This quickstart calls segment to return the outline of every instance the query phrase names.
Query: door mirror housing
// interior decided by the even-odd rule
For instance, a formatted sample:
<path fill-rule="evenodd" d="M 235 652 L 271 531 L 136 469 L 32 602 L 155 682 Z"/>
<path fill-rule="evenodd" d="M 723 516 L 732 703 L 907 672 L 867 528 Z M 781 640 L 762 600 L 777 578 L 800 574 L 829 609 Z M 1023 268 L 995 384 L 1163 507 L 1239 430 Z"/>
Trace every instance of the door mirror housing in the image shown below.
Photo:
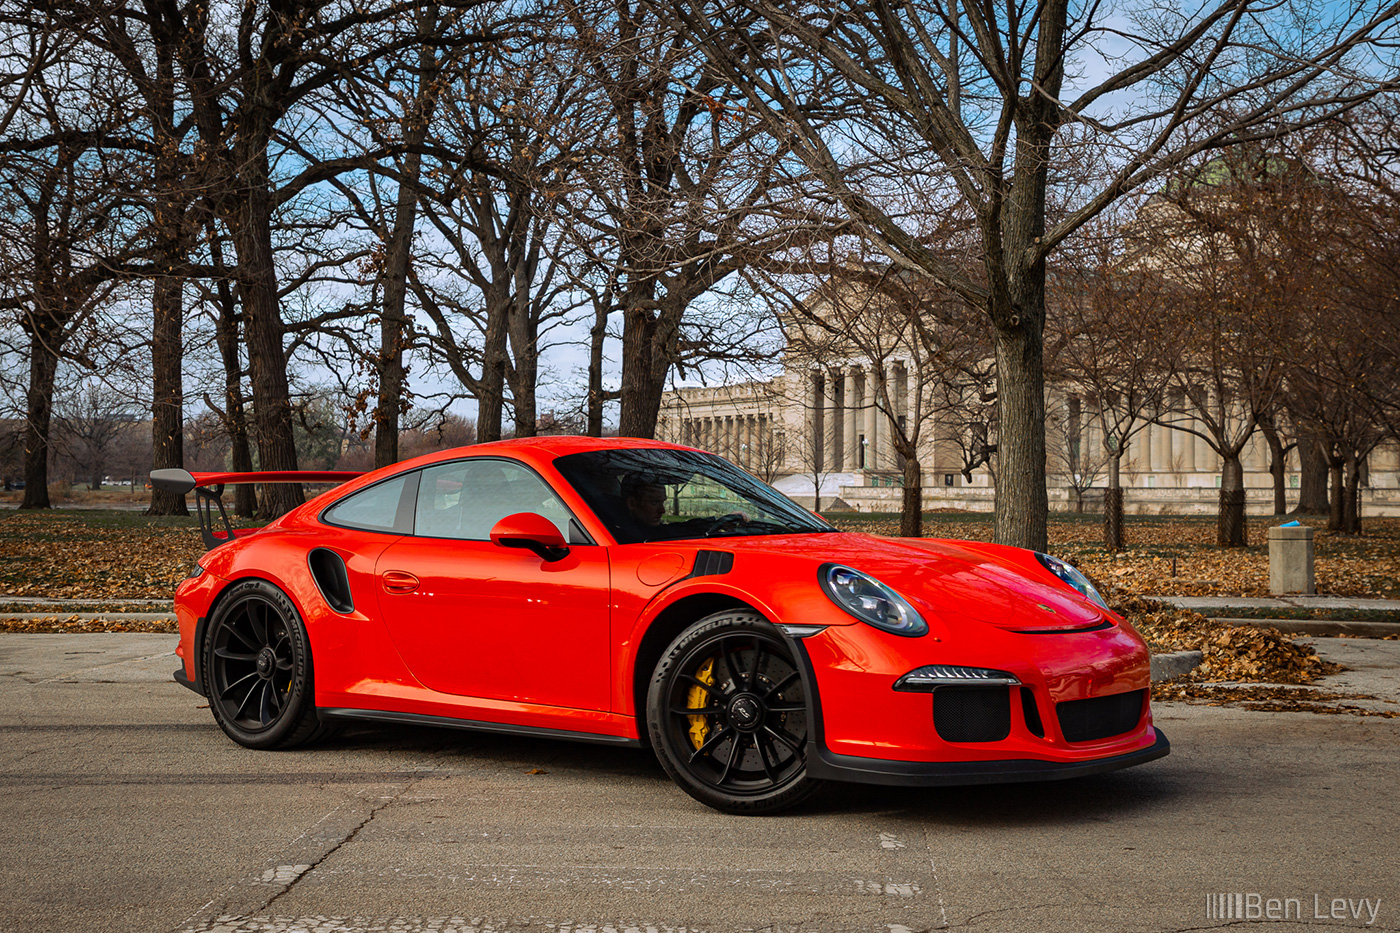
<path fill-rule="evenodd" d="M 490 539 L 494 545 L 503 547 L 528 549 L 547 562 L 559 561 L 569 553 L 565 539 L 554 523 L 539 514 L 530 512 L 520 512 L 502 518 L 491 528 Z"/>

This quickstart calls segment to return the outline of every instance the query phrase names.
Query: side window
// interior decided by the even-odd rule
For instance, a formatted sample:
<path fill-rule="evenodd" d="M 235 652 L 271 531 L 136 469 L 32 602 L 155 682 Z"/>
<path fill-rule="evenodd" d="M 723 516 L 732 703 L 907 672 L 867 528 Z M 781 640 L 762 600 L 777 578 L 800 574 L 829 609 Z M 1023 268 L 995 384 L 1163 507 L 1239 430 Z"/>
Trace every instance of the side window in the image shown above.
<path fill-rule="evenodd" d="M 419 536 L 488 541 L 491 529 L 502 517 L 520 512 L 534 512 L 547 518 L 558 526 L 566 540 L 570 540 L 570 513 L 549 487 L 529 469 L 508 461 L 482 458 L 442 464 L 423 470 L 418 493 L 414 533 Z"/>
<path fill-rule="evenodd" d="M 377 484 L 351 495 L 332 506 L 321 516 L 329 524 L 359 529 L 391 533 L 403 533 L 407 531 L 407 509 L 400 509 L 406 492 L 411 495 L 410 484 L 416 484 L 418 473 L 408 473 Z"/>

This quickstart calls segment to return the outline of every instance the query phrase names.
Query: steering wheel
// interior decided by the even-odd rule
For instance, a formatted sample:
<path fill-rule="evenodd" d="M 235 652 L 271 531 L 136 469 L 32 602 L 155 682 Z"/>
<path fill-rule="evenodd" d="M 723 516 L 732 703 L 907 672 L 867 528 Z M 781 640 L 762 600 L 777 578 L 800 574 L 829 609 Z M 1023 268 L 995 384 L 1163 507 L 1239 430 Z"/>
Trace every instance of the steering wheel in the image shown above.
<path fill-rule="evenodd" d="M 738 524 L 747 521 L 747 517 L 743 513 L 733 512 L 718 516 L 705 529 L 703 533 L 706 537 L 728 524 Z"/>

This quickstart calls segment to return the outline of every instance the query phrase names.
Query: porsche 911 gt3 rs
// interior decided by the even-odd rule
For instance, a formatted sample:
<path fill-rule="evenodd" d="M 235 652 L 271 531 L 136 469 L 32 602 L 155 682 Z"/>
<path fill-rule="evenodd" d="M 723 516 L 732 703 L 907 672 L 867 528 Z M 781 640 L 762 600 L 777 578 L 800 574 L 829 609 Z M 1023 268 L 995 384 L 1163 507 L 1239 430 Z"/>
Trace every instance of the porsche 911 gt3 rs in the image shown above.
<path fill-rule="evenodd" d="M 1139 764 L 1168 754 L 1168 740 L 1151 724 L 1147 646 L 1074 567 L 1049 555 L 994 544 L 843 533 L 722 458 L 691 448 L 646 440 L 546 437 L 483 444 L 429 455 L 368 473 L 153 473 L 154 484 L 195 495 L 208 550 L 177 591 L 179 681 L 209 698 L 213 718 L 232 740 L 256 749 L 307 744 L 344 721 L 429 724 L 652 748 L 670 777 L 696 800 L 729 813 L 773 812 L 801 801 L 825 780 L 925 786 L 1072 777 Z M 258 530 L 233 530 L 218 498 L 225 483 L 315 481 L 340 484 Z"/>

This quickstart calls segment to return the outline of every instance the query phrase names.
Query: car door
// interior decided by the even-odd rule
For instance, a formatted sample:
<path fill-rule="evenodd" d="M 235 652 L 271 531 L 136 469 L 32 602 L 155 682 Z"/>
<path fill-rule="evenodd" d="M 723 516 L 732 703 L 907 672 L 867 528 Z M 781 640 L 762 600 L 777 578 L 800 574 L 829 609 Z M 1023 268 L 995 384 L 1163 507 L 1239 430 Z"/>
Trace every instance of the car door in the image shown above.
<path fill-rule="evenodd" d="M 526 465 L 508 459 L 479 457 L 436 465 L 421 472 L 412 534 L 387 547 L 377 562 L 378 596 L 386 626 L 407 665 L 421 683 L 436 691 L 466 696 L 592 710 L 609 709 L 609 572 L 607 548 L 593 544 L 548 484 Z M 567 556 L 550 562 L 526 549 L 499 547 L 489 540 L 490 529 L 502 516 L 533 511 L 556 523 L 570 545 Z"/>

